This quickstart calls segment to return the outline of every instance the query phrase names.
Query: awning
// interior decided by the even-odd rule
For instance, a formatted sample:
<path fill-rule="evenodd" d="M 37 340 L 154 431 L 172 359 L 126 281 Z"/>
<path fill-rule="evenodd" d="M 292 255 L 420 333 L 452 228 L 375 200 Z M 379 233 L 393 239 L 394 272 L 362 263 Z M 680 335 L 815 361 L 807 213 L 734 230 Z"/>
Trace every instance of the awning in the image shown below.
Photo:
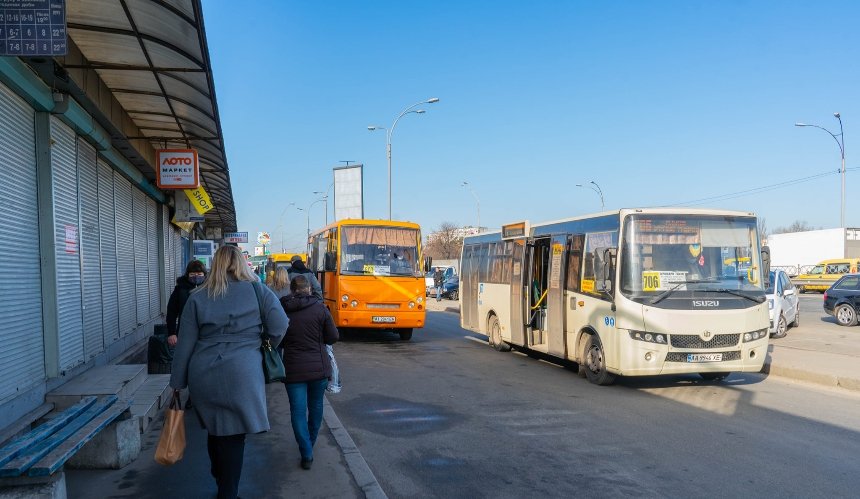
<path fill-rule="evenodd" d="M 140 137 L 124 137 L 128 140 L 145 139 L 155 148 L 194 148 L 198 150 L 202 184 L 215 205 L 215 209 L 205 215 L 207 224 L 221 227 L 226 231 L 236 231 L 236 217 L 201 8 L 200 0 L 67 0 L 67 18 L 69 37 L 87 60 L 86 64 L 64 66 L 95 70 L 140 131 Z"/>

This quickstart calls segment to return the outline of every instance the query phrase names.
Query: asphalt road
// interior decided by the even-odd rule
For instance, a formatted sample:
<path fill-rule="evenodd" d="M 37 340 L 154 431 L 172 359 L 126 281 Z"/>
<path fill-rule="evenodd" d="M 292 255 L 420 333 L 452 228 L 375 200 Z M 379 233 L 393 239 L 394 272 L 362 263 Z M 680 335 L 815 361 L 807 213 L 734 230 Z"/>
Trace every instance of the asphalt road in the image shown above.
<path fill-rule="evenodd" d="M 393 334 L 367 332 L 347 334 L 335 348 L 344 381 L 344 391 L 328 398 L 389 497 L 584 497 L 855 497 L 860 486 L 860 396 L 753 374 L 735 374 L 722 383 L 703 382 L 695 375 L 622 380 L 612 387 L 596 387 L 564 367 L 519 353 L 497 353 L 475 335 L 460 328 L 457 314 L 429 311 L 426 328 L 416 331 L 411 342 L 402 342 Z M 811 297 L 803 296 L 803 320 L 813 319 Z"/>

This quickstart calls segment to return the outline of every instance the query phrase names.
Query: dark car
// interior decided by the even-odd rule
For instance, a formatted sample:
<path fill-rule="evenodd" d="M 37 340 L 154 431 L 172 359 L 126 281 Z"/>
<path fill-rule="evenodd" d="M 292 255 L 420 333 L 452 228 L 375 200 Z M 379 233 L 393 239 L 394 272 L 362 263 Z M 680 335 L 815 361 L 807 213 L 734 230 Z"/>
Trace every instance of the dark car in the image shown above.
<path fill-rule="evenodd" d="M 858 314 L 860 314 L 860 273 L 856 274 L 849 274 L 842 277 L 824 292 L 824 310 L 829 314 L 835 317 L 839 325 L 846 326 L 855 326 L 858 322 Z"/>
<path fill-rule="evenodd" d="M 447 298 L 453 300 L 458 300 L 459 296 L 459 275 L 453 275 L 444 281 L 443 285 L 442 294 L 442 298 Z"/>

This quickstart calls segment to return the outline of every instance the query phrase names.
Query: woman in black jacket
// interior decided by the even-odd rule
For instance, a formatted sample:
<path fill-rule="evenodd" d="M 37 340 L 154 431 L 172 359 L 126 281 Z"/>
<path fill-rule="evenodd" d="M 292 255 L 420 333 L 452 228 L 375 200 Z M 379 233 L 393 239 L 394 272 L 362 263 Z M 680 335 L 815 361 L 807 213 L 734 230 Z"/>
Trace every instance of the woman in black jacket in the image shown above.
<path fill-rule="evenodd" d="M 310 469 L 313 461 L 313 447 L 317 439 L 323 415 L 323 396 L 332 370 L 326 346 L 333 344 L 340 338 L 331 315 L 320 299 L 312 295 L 310 282 L 305 275 L 299 274 L 292 278 L 290 283 L 291 295 L 279 299 L 290 321 L 282 345 L 286 377 L 285 384 L 290 402 L 291 422 L 295 438 L 300 448 L 301 458 L 300 464 L 303 469 Z"/>
<path fill-rule="evenodd" d="M 204 264 L 198 260 L 193 260 L 187 264 L 185 273 L 176 280 L 176 285 L 169 299 L 167 307 L 166 322 L 168 333 L 168 343 L 171 347 L 175 346 L 178 340 L 177 331 L 182 312 L 189 296 L 191 292 L 205 280 L 206 274 L 206 270 Z"/>

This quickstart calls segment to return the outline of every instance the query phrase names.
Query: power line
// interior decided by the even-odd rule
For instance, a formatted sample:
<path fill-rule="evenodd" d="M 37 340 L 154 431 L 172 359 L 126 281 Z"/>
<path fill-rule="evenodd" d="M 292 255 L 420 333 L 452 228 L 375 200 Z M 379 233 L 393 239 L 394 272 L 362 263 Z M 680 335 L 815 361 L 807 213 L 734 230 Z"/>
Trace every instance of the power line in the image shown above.
<path fill-rule="evenodd" d="M 840 173 L 840 170 L 821 173 L 809 176 L 753 188 L 726 194 L 719 195 L 683 202 L 665 205 L 662 206 L 689 206 L 708 203 L 714 201 L 721 201 L 769 191 L 797 184 Z M 846 171 L 855 170 L 860 168 L 856 167 L 854 168 L 846 168 Z"/>

